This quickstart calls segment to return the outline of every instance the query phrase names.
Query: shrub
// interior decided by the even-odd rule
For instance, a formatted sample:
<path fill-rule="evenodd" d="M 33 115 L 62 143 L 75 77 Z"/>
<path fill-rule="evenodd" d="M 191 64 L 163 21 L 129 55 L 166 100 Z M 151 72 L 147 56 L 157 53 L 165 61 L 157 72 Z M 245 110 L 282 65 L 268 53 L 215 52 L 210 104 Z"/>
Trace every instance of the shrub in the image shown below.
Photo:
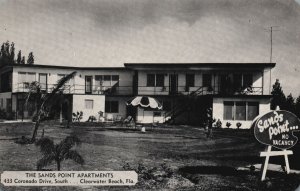
<path fill-rule="evenodd" d="M 7 112 L 3 109 L 0 108 L 0 119 L 6 119 L 7 117 Z"/>
<path fill-rule="evenodd" d="M 227 129 L 228 127 L 229 129 L 232 124 L 229 122 L 227 122 L 226 125 Z"/>
<path fill-rule="evenodd" d="M 136 171 L 138 175 L 138 179 L 139 179 L 137 184 L 138 184 L 144 187 L 148 187 L 153 189 L 156 185 L 157 186 L 165 180 L 171 178 L 175 174 L 174 170 L 169 167 L 166 163 L 164 163 L 157 167 L 148 167 L 141 163 L 138 164 L 137 167 L 130 166 L 127 162 L 123 167 L 124 170 L 132 170 Z"/>
<path fill-rule="evenodd" d="M 215 127 L 218 128 L 222 128 L 222 121 L 221 123 L 220 119 L 218 119 L 215 124 Z"/>
<path fill-rule="evenodd" d="M 100 117 L 103 117 L 104 116 L 104 112 L 103 111 L 99 111 L 98 113 Z"/>
<path fill-rule="evenodd" d="M 80 120 L 81 120 L 83 116 L 83 112 L 81 111 L 79 112 L 78 110 L 76 113 L 72 113 L 73 118 L 71 119 L 76 122 L 80 122 Z"/>
<path fill-rule="evenodd" d="M 94 116 L 89 116 L 89 117 L 87 121 L 88 122 L 95 122 L 96 121 L 96 117 Z"/>
<path fill-rule="evenodd" d="M 16 115 L 16 112 L 14 111 L 10 111 L 12 112 L 7 112 L 6 117 L 7 120 L 14 120 Z"/>
<path fill-rule="evenodd" d="M 243 125 L 239 122 L 236 123 L 237 129 L 238 129 Z"/>

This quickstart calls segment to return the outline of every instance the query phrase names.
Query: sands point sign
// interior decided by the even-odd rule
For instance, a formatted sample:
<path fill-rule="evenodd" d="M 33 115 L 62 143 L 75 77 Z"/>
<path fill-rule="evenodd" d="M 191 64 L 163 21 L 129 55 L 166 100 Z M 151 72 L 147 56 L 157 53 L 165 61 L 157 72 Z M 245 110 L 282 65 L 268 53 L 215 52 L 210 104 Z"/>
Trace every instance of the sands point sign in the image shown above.
<path fill-rule="evenodd" d="M 296 115 L 290 112 L 282 110 L 272 111 L 267 113 L 262 116 L 260 116 L 255 120 L 254 124 L 254 134 L 257 140 L 262 143 L 266 145 L 275 147 L 279 149 L 288 149 L 292 147 L 297 143 L 298 139 L 297 137 L 293 135 L 294 131 L 300 130 L 300 122 Z"/>
<path fill-rule="evenodd" d="M 266 151 L 260 152 L 260 157 L 265 157 L 265 161 L 262 165 L 262 169 L 261 180 L 265 180 L 267 170 L 269 162 L 269 158 L 272 156 L 284 156 L 285 161 L 285 165 L 287 174 L 291 173 L 289 165 L 288 156 L 293 154 L 293 150 L 286 150 L 292 147 L 297 143 L 298 139 L 297 137 L 293 135 L 293 132 L 299 130 L 300 122 L 296 115 L 290 112 L 282 110 L 274 110 L 276 111 L 271 111 L 261 116 L 256 117 L 251 125 L 254 126 L 254 134 L 257 140 L 263 144 L 267 145 Z M 281 150 L 278 151 L 272 151 L 272 147 L 275 147 Z"/>

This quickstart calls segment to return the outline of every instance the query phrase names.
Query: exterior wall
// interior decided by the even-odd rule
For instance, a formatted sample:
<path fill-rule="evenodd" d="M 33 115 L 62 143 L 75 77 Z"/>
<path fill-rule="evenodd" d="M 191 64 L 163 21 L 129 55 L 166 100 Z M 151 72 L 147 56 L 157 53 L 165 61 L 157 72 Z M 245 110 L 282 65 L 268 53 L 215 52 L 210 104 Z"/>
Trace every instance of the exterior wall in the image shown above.
<path fill-rule="evenodd" d="M 35 77 L 35 81 L 39 81 L 39 73 L 46 73 L 47 77 L 48 89 L 51 89 L 55 83 L 56 84 L 59 79 L 58 74 L 69 74 L 72 72 L 77 71 L 76 77 L 68 82 L 68 85 L 71 85 L 70 91 L 66 90 L 65 93 L 85 94 L 85 76 L 92 76 L 93 94 L 98 94 L 95 85 L 94 87 L 95 81 L 95 75 L 119 75 L 119 88 L 120 94 L 131 95 L 132 93 L 132 71 L 126 70 L 82 70 L 67 69 L 43 68 L 31 67 L 33 68 L 27 67 L 14 67 L 13 74 L 13 92 L 17 92 L 24 91 L 23 84 L 18 83 L 18 72 L 25 72 L 36 73 Z"/>
<path fill-rule="evenodd" d="M 271 94 L 272 84 L 273 84 L 272 81 L 272 73 L 271 68 L 265 68 L 263 72 L 263 94 L 265 95 L 269 95 Z"/>
<path fill-rule="evenodd" d="M 237 128 L 236 125 L 237 121 L 238 122 L 242 123 L 241 129 L 245 128 L 246 129 L 250 128 L 251 124 L 252 124 L 252 120 L 247 121 L 241 120 L 224 120 L 223 116 L 224 114 L 224 107 L 223 102 L 226 101 L 248 101 L 259 102 L 259 115 L 266 113 L 269 111 L 270 111 L 270 99 L 268 98 L 213 98 L 213 119 L 214 117 L 217 121 L 219 118 L 222 123 L 222 127 L 226 127 L 226 123 L 229 122 L 233 125 L 230 126 L 230 128 Z"/>
<path fill-rule="evenodd" d="M 39 81 L 39 73 L 47 74 L 47 78 L 48 88 L 51 88 L 52 85 L 57 83 L 58 79 L 58 74 L 68 74 L 74 71 L 75 70 L 65 69 L 57 69 L 51 68 L 47 69 L 43 68 L 39 68 L 21 67 L 14 67 L 13 74 L 13 86 L 12 88 L 13 92 L 18 92 L 23 90 L 23 85 L 17 80 L 19 80 L 18 73 L 21 72 L 25 72 L 36 73 L 35 76 L 35 81 Z M 70 81 L 69 83 L 71 83 Z"/>
<path fill-rule="evenodd" d="M 105 99 L 105 101 L 118 101 L 118 112 L 116 113 L 109 113 L 110 114 L 113 116 L 113 119 L 117 119 L 118 117 L 122 117 L 123 119 L 126 118 L 127 113 L 126 108 L 126 101 L 130 99 L 130 97 L 108 97 L 108 95 Z M 105 113 L 104 115 L 107 116 L 108 113 Z"/>
<path fill-rule="evenodd" d="M 89 116 L 95 116 L 97 120 L 99 117 L 98 111 L 104 111 L 105 105 L 105 96 L 103 95 L 73 95 L 73 113 L 78 111 L 82 111 L 83 113 L 83 117 L 81 121 L 83 122 L 88 120 Z M 93 108 L 91 109 L 86 109 L 85 106 L 85 101 L 86 99 L 91 100 L 93 100 Z"/>
<path fill-rule="evenodd" d="M 168 87 L 169 85 L 169 77 L 167 73 L 163 71 L 139 71 L 138 74 L 138 94 L 141 95 L 168 95 L 169 93 L 169 89 L 163 89 L 163 87 L 147 87 L 147 75 L 148 73 L 155 74 L 166 74 L 164 77 L 164 83 L 165 87 Z"/>
<path fill-rule="evenodd" d="M 199 70 L 172 71 L 160 70 L 152 70 L 138 71 L 138 94 L 143 95 L 169 95 L 169 87 L 170 85 L 169 78 L 171 74 L 178 74 L 178 92 L 183 94 L 187 94 L 190 92 L 199 90 L 200 87 L 205 94 L 217 94 L 219 90 L 220 80 L 221 80 L 220 75 L 224 74 L 228 74 L 233 82 L 233 74 L 238 73 L 245 74 L 249 73 L 253 74 L 253 83 L 254 93 L 251 94 L 262 95 L 263 92 L 265 96 L 270 94 L 262 91 L 263 87 L 263 71 L 255 71 L 239 70 L 235 71 L 233 70 L 229 71 L 225 70 L 223 72 L 211 70 L 203 70 L 199 69 Z M 164 79 L 164 87 L 147 87 L 147 74 L 165 74 Z M 212 74 L 211 86 L 215 91 L 209 92 L 207 87 L 203 87 L 203 74 Z M 195 82 L 194 87 L 189 87 L 189 91 L 186 91 L 186 74 L 195 74 Z"/>
<path fill-rule="evenodd" d="M 12 93 L 10 92 L 6 92 L 4 93 L 0 93 L 0 108 L 6 110 L 7 100 L 7 99 L 11 99 L 12 97 Z M 16 110 L 14 108 L 16 107 L 12 107 L 12 110 Z M 13 103 L 11 104 L 14 105 Z M 13 100 L 11 101 L 13 102 Z"/>
<path fill-rule="evenodd" d="M 161 113 L 161 116 L 154 116 L 154 113 L 155 111 L 144 110 L 143 108 L 138 108 L 137 113 L 137 122 L 140 123 L 144 123 L 146 124 L 159 122 L 157 123 L 163 123 L 165 121 L 164 116 L 164 111 L 157 111 Z"/>
<path fill-rule="evenodd" d="M 64 92 L 68 94 L 73 94 L 73 112 L 79 111 L 83 111 L 83 121 L 87 120 L 89 116 L 94 115 L 98 120 L 98 111 L 105 111 L 105 100 L 114 100 L 119 102 L 119 109 L 117 113 L 111 113 L 115 119 L 119 116 L 126 117 L 126 108 L 125 101 L 131 97 L 133 93 L 133 78 L 134 70 L 121 70 L 107 69 L 103 70 L 99 69 L 95 70 L 81 69 L 59 68 L 32 67 L 13 66 L 12 81 L 13 84 L 12 92 L 19 92 L 23 90 L 18 81 L 18 72 L 25 72 L 36 73 L 35 77 L 35 81 L 39 81 L 39 73 L 46 73 L 47 77 L 48 89 L 51 89 L 52 85 L 57 83 L 58 79 L 59 79 L 58 74 L 68 74 L 76 70 L 77 72 L 76 76 L 67 84 L 71 87 Z M 222 68 L 187 68 L 183 70 L 178 69 L 172 69 L 168 70 L 164 69 L 138 69 L 138 80 L 137 84 L 138 88 L 138 95 L 147 95 L 151 96 L 160 95 L 169 95 L 170 85 L 169 79 L 171 74 L 178 74 L 178 92 L 186 95 L 190 92 L 195 91 L 203 86 L 203 74 L 212 74 L 212 80 L 211 85 L 214 89 L 214 92 L 208 92 L 206 87 L 201 89 L 203 94 L 217 94 L 222 74 L 229 74 L 232 81 L 233 79 L 233 73 L 253 73 L 253 87 L 262 88 L 263 95 L 270 95 L 271 73 L 271 68 L 261 69 L 253 69 L 248 71 L 244 68 L 238 70 Z M 118 75 L 119 77 L 118 95 L 124 95 L 129 97 L 114 96 L 98 95 L 99 94 L 104 94 L 94 87 L 96 83 L 95 78 L 96 75 Z M 223 100 L 234 101 L 257 101 L 261 104 L 259 106 L 260 114 L 269 110 L 269 100 L 265 98 L 251 98 L 249 96 L 246 98 L 214 98 L 213 102 L 214 118 L 222 120 L 224 126 L 227 121 L 223 121 Z M 164 112 L 163 110 L 161 116 L 154 116 L 154 111 L 145 111 L 140 108 L 137 111 L 137 121 L 145 123 L 164 122 Z M 147 87 L 147 73 L 152 74 L 164 74 L 164 87 Z M 92 76 L 92 94 L 85 94 L 85 76 Z M 186 90 L 186 74 L 195 74 L 195 85 Z M 94 100 L 94 105 L 93 109 L 85 109 L 85 99 L 89 99 Z M 11 93 L 0 93 L 0 100 L 7 97 L 11 98 Z M 12 99 L 12 110 L 16 110 L 16 99 Z M 250 126 L 251 122 L 249 121 L 244 121 L 242 128 Z M 232 121 L 232 127 L 235 127 L 236 121 Z M 4 108 L 6 105 L 6 98 L 3 102 Z"/>

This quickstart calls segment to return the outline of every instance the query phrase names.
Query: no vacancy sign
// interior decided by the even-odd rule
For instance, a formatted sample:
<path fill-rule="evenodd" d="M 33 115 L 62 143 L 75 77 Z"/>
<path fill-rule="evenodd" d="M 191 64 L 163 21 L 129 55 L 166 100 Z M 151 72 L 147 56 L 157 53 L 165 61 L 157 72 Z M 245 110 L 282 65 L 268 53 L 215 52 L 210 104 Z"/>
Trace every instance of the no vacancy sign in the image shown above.
<path fill-rule="evenodd" d="M 299 130 L 300 122 L 296 115 L 290 112 L 283 110 L 272 111 L 267 113 L 262 116 L 258 117 L 255 122 L 254 129 L 254 134 L 257 140 L 263 144 L 275 147 L 279 149 L 288 149 L 292 147 L 297 143 L 298 139 L 297 137 L 293 135 L 293 132 Z"/>

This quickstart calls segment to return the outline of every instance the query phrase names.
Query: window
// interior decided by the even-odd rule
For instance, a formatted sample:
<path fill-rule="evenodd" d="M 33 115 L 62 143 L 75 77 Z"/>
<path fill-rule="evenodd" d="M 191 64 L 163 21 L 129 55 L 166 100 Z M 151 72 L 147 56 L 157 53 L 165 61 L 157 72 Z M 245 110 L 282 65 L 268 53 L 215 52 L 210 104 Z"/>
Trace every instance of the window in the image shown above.
<path fill-rule="evenodd" d="M 241 101 L 237 102 L 229 101 L 225 101 L 224 104 L 224 120 L 252 120 L 257 116 L 259 115 L 259 103 L 257 102 L 243 102 Z"/>
<path fill-rule="evenodd" d="M 119 75 L 112 75 L 112 81 L 119 81 Z"/>
<path fill-rule="evenodd" d="M 3 98 L 1 98 L 1 102 L 0 107 L 3 108 Z"/>
<path fill-rule="evenodd" d="M 89 99 L 85 99 L 85 109 L 93 109 L 94 101 Z"/>
<path fill-rule="evenodd" d="M 236 120 L 246 120 L 246 102 L 236 102 L 236 106 L 235 117 Z"/>
<path fill-rule="evenodd" d="M 57 82 L 61 79 L 68 75 L 69 74 L 57 74 Z M 66 83 L 67 87 L 69 85 L 73 85 L 74 83 L 73 79 L 74 81 L 74 78 L 72 78 Z"/>
<path fill-rule="evenodd" d="M 119 75 L 95 75 L 95 88 L 104 87 L 118 86 L 119 84 Z"/>
<path fill-rule="evenodd" d="M 110 83 L 111 79 L 111 75 L 104 75 L 104 81 L 109 81 Z"/>
<path fill-rule="evenodd" d="M 195 75 L 193 74 L 186 74 L 186 86 L 189 87 L 194 87 L 195 85 Z"/>
<path fill-rule="evenodd" d="M 19 72 L 18 75 L 18 82 L 21 83 L 30 83 L 37 80 L 35 78 L 35 73 L 23 72 Z"/>
<path fill-rule="evenodd" d="M 147 74 L 147 81 L 146 83 L 148 87 L 164 87 L 164 75 L 166 74 Z"/>
<path fill-rule="evenodd" d="M 103 84 L 103 76 L 99 75 L 96 75 L 95 78 L 95 87 L 97 88 L 102 86 Z"/>
<path fill-rule="evenodd" d="M 211 87 L 212 82 L 212 78 L 211 74 L 203 74 L 203 86 L 206 87 Z"/>
<path fill-rule="evenodd" d="M 108 113 L 118 113 L 119 109 L 118 105 L 119 107 L 119 105 L 118 101 L 105 101 L 105 112 Z"/>
<path fill-rule="evenodd" d="M 247 118 L 248 120 L 252 120 L 257 116 L 259 115 L 259 103 L 257 102 L 248 102 L 248 109 Z"/>
<path fill-rule="evenodd" d="M 224 120 L 234 120 L 234 114 L 233 116 L 234 106 L 234 102 L 226 102 L 228 101 L 224 102 Z"/>
<path fill-rule="evenodd" d="M 112 79 L 111 84 L 113 86 L 118 86 L 119 84 L 119 75 L 112 75 Z"/>
<path fill-rule="evenodd" d="M 244 76 L 243 81 L 243 87 L 251 87 L 253 83 L 253 76 L 250 74 L 244 74 L 243 78 Z"/>
<path fill-rule="evenodd" d="M 163 87 L 164 85 L 164 74 L 156 74 L 156 86 L 159 87 Z"/>
<path fill-rule="evenodd" d="M 155 85 L 155 74 L 147 74 L 147 86 L 150 87 L 154 87 Z"/>

